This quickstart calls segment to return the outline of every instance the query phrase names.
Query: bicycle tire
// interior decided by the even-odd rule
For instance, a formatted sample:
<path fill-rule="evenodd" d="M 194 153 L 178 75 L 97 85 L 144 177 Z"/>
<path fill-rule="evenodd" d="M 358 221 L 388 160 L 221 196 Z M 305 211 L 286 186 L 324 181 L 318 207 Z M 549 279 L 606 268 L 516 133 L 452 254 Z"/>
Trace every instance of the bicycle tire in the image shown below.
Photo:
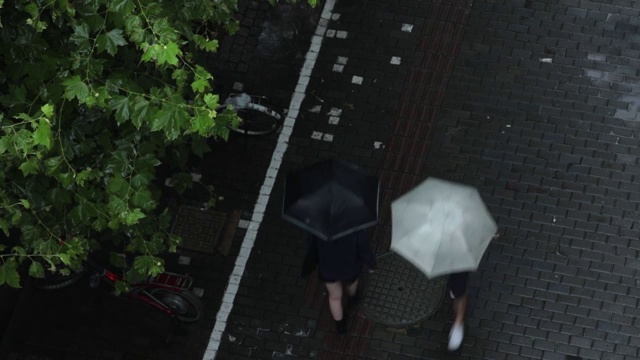
<path fill-rule="evenodd" d="M 241 108 L 235 110 L 241 122 L 237 128 L 230 125 L 227 126 L 230 130 L 244 135 L 255 136 L 267 135 L 277 131 L 281 128 L 283 120 L 282 115 L 271 107 L 255 103 L 252 102 Z M 218 108 L 220 111 L 225 109 L 228 105 L 224 105 Z"/>
<path fill-rule="evenodd" d="M 149 294 L 173 311 L 175 317 L 181 321 L 186 322 L 194 322 L 200 319 L 204 312 L 204 306 L 199 298 L 188 290 L 185 290 L 180 292 L 163 289 L 154 289 L 149 291 Z M 184 300 L 184 304 L 180 302 Z M 184 306 L 186 303 L 187 307 Z"/>
<path fill-rule="evenodd" d="M 80 270 L 74 271 L 69 275 L 51 274 L 43 278 L 39 278 L 33 279 L 33 285 L 36 289 L 43 290 L 55 290 L 65 288 L 77 282 L 84 277 L 84 276 L 89 270 L 86 266 L 81 266 Z"/>

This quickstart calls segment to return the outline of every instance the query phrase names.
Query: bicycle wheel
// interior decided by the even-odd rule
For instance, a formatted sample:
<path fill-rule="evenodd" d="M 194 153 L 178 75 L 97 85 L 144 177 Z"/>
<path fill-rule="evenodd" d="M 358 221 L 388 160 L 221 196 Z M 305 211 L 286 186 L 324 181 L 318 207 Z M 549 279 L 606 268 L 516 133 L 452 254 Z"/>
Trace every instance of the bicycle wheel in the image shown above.
<path fill-rule="evenodd" d="M 228 126 L 230 130 L 246 135 L 258 136 L 259 135 L 266 135 L 279 130 L 282 124 L 282 115 L 271 108 L 261 104 L 251 103 L 242 108 L 236 109 L 237 114 L 241 121 L 238 127 Z"/>
<path fill-rule="evenodd" d="M 32 283 L 35 288 L 41 290 L 55 290 L 64 288 L 69 286 L 77 282 L 87 273 L 89 269 L 85 266 L 81 266 L 80 268 L 74 271 L 67 275 L 47 273 L 44 278 L 34 278 Z"/>
<path fill-rule="evenodd" d="M 195 322 L 201 317 L 204 311 L 204 307 L 200 299 L 194 295 L 194 294 L 187 290 L 179 292 L 163 289 L 155 289 L 148 291 L 152 296 L 173 311 L 174 315 L 180 320 L 186 322 Z"/>

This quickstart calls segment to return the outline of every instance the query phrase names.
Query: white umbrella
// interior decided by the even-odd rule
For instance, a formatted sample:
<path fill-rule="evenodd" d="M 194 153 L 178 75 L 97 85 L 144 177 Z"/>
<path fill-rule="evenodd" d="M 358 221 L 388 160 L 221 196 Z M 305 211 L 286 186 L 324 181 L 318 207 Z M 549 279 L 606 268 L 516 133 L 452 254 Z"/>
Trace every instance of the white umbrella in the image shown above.
<path fill-rule="evenodd" d="M 413 264 L 430 278 L 452 273 L 476 270 L 487 247 L 497 230 L 497 226 L 476 189 L 472 187 L 435 178 L 429 178 L 392 203 L 392 236 L 391 249 Z"/>

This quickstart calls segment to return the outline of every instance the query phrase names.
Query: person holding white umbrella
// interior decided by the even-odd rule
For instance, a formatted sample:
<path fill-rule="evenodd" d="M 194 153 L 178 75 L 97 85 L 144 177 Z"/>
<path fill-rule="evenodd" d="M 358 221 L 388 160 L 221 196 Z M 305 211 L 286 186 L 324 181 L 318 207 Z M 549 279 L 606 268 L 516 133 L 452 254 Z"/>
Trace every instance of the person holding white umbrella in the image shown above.
<path fill-rule="evenodd" d="M 429 178 L 392 203 L 392 236 L 391 249 L 422 271 L 429 279 L 448 274 L 450 293 L 454 300 L 455 319 L 449 337 L 448 349 L 453 352 L 461 346 L 464 336 L 464 318 L 468 299 L 466 292 L 468 273 L 477 269 L 485 251 L 497 231 L 497 226 L 476 189 L 472 187 L 435 178 Z"/>

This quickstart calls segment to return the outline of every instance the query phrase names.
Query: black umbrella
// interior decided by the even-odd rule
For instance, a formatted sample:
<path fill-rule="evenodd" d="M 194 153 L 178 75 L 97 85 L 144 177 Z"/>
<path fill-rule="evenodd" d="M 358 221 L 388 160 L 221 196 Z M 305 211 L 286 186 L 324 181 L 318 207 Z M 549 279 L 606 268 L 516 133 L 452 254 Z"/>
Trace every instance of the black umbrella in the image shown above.
<path fill-rule="evenodd" d="M 377 177 L 368 175 L 351 163 L 335 159 L 331 159 L 317 163 L 287 176 L 284 193 L 282 217 L 287 220 L 324 240 L 330 241 L 376 224 L 378 216 L 379 182 Z"/>

